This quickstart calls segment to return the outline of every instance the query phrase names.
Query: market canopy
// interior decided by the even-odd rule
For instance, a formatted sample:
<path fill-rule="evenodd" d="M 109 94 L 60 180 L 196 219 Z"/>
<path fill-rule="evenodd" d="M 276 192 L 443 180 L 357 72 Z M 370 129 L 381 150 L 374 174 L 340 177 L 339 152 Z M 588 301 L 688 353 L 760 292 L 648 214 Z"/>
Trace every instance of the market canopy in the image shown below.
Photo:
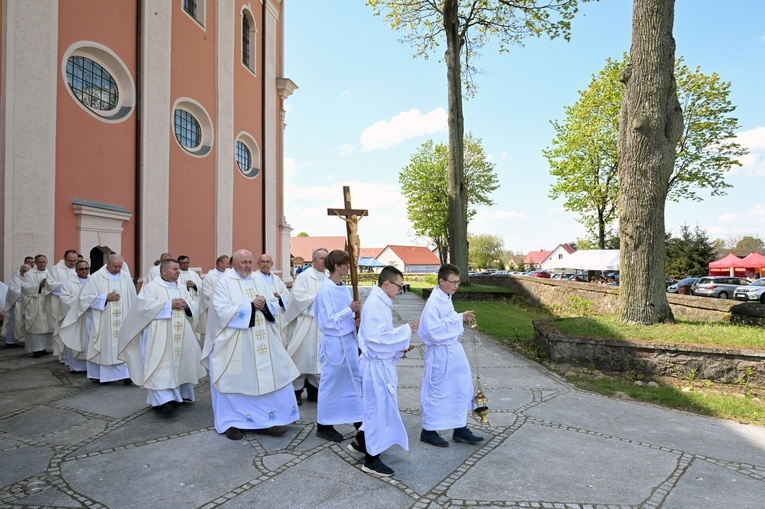
<path fill-rule="evenodd" d="M 728 269 L 736 267 L 740 267 L 739 263 L 743 260 L 732 253 L 731 253 L 721 259 L 713 262 L 709 264 L 710 271 L 712 269 Z"/>
<path fill-rule="evenodd" d="M 620 250 L 616 249 L 612 250 L 578 250 L 566 257 L 561 263 L 565 264 L 566 268 L 581 270 L 599 270 L 603 271 L 610 270 L 620 270 Z"/>
<path fill-rule="evenodd" d="M 765 256 L 759 253 L 753 252 L 741 260 L 736 266 L 737 267 L 759 269 L 765 267 Z"/>
<path fill-rule="evenodd" d="M 387 265 L 381 262 L 373 257 L 359 257 L 358 264 L 359 267 L 368 267 L 372 268 L 379 267 L 384 267 Z"/>

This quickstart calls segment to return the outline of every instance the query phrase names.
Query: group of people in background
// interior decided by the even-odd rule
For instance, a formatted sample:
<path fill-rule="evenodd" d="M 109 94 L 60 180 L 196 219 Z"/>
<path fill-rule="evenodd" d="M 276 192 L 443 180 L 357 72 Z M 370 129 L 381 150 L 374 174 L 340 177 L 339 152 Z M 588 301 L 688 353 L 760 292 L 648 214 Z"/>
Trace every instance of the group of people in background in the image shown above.
<path fill-rule="evenodd" d="M 242 440 L 245 431 L 280 437 L 299 419 L 304 390 L 306 399 L 317 403 L 317 437 L 339 443 L 345 439 L 333 426 L 352 423 L 357 430 L 347 448 L 363 462 L 363 471 L 383 477 L 395 473 L 379 459 L 382 452 L 395 444 L 408 451 L 408 438 L 398 409 L 396 364 L 411 347 L 411 336 L 415 331 L 426 345 L 421 399 L 422 417 L 421 441 L 440 448 L 450 445 L 437 431 L 452 430 L 452 441 L 476 445 L 483 440 L 466 427 L 473 396 L 471 369 L 459 340 L 465 322 L 475 319 L 472 310 L 457 314 L 450 299 L 459 287 L 459 268 L 444 264 L 420 320 L 393 327 L 392 303 L 403 287 L 403 274 L 393 266 L 384 267 L 363 308 L 343 282 L 351 266 L 346 251 L 314 250 L 311 266 L 300 271 L 290 289 L 271 269 L 274 261 L 267 253 L 259 257 L 256 269 L 252 253 L 243 249 L 217 258 L 215 267 L 202 278 L 191 269 L 189 257 L 164 254 L 135 286 L 122 256 L 113 252 L 102 267 L 90 275 L 90 265 L 72 249 L 65 252 L 62 260 L 49 269 L 45 255 L 27 258 L 8 284 L 3 329 L 7 347 L 22 344 L 35 358 L 53 353 L 73 372 L 83 372 L 93 381 L 133 383 L 147 390 L 147 403 L 163 415 L 195 400 L 194 386 L 209 373 L 215 430 L 232 440 Z"/>

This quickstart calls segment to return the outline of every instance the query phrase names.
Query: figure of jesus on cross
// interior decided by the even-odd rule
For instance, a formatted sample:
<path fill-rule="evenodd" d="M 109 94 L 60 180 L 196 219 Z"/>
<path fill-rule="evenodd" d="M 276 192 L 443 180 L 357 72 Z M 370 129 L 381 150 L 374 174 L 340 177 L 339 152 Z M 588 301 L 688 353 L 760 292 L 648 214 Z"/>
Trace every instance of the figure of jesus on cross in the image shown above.
<path fill-rule="evenodd" d="M 348 252 L 350 260 L 350 268 L 351 282 L 353 290 L 353 299 L 359 301 L 358 286 L 358 275 L 357 270 L 360 251 L 360 239 L 358 233 L 358 223 L 362 217 L 368 216 L 368 210 L 364 209 L 352 209 L 351 204 L 351 196 L 349 186 L 343 186 L 344 204 L 344 209 L 331 208 L 327 209 L 328 216 L 336 215 L 346 222 L 346 226 L 348 245 Z M 357 311 L 357 318 L 359 314 Z"/>

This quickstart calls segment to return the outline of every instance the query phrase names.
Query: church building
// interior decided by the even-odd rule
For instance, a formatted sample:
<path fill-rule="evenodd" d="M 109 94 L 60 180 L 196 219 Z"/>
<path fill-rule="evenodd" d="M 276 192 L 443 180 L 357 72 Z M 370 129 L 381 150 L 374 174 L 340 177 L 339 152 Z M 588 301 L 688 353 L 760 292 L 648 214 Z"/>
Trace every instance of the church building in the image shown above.
<path fill-rule="evenodd" d="M 288 278 L 290 228 L 284 218 L 283 167 L 284 102 L 297 87 L 283 75 L 284 0 L 0 0 L 0 43 L 3 57 L 0 72 L 0 215 L 0 279 L 7 280 L 26 256 L 45 254 L 52 266 L 67 249 L 77 249 L 97 270 L 111 251 L 123 255 L 135 279 L 144 274 L 162 252 L 189 256 L 193 266 L 211 270 L 217 256 L 245 247 L 257 258 L 262 251 L 273 255 L 276 270 Z"/>

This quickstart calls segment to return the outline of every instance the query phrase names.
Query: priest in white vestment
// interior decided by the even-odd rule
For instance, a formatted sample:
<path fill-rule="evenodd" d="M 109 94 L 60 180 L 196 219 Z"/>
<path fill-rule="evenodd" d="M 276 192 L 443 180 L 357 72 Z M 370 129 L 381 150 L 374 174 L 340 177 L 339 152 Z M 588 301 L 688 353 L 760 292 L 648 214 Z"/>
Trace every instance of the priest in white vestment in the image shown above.
<path fill-rule="evenodd" d="M 216 267 L 208 272 L 203 279 L 199 292 L 197 306 L 197 313 L 198 311 L 196 330 L 199 336 L 201 345 L 204 346 L 207 320 L 207 312 L 214 288 L 220 278 L 229 266 L 229 256 L 225 255 L 221 255 L 216 260 Z"/>
<path fill-rule="evenodd" d="M 27 352 L 33 353 L 33 357 L 40 357 L 55 351 L 53 336 L 54 321 L 51 296 L 53 291 L 51 286 L 52 278 L 47 268 L 47 257 L 38 254 L 35 258 L 35 266 L 24 275 L 21 282 L 24 328 L 26 332 L 26 340 L 25 344 Z"/>
<path fill-rule="evenodd" d="M 81 291 L 89 276 L 90 267 L 88 262 L 84 261 L 77 261 L 75 268 L 77 279 L 73 281 L 69 280 L 59 287 L 60 311 L 63 315 L 62 321 L 73 307 L 77 307 L 77 303 Z M 76 344 L 74 349 L 64 343 L 60 336 L 60 329 L 61 325 L 59 322 L 54 329 L 54 339 L 57 335 L 64 348 L 64 362 L 69 368 L 71 372 L 87 372 L 86 354 L 85 349 L 81 341 Z"/>
<path fill-rule="evenodd" d="M 196 311 L 194 302 L 185 286 L 178 283 L 180 271 L 178 262 L 173 259 L 165 259 L 160 265 L 160 279 L 144 285 L 126 316 L 119 334 L 119 359 L 127 362 L 130 377 L 134 383 L 147 389 L 147 403 L 164 414 L 169 414 L 181 403 L 194 401 L 194 387 L 206 373 L 200 362 L 201 351 L 193 329 L 193 317 Z"/>
<path fill-rule="evenodd" d="M 379 476 L 390 476 L 395 472 L 382 462 L 379 456 L 383 451 L 396 444 L 408 451 L 408 437 L 400 415 L 397 399 L 398 382 L 396 364 L 408 349 L 413 331 L 417 329 L 417 320 L 394 328 L 392 318 L 392 300 L 401 290 L 403 283 L 403 274 L 393 266 L 385 266 L 378 277 L 378 286 L 373 287 L 362 309 L 359 333 L 359 342 L 362 352 L 359 364 L 362 379 L 363 431 L 363 446 L 366 450 L 363 471 Z"/>
<path fill-rule="evenodd" d="M 290 293 L 282 279 L 271 271 L 273 267 L 273 260 L 271 256 L 267 254 L 262 254 L 258 261 L 258 269 L 253 273 L 255 277 L 261 278 L 269 291 L 266 297 L 268 302 L 274 303 L 275 312 L 276 326 L 281 335 L 283 343 L 286 349 L 288 338 L 284 332 L 286 307 L 289 301 Z"/>
<path fill-rule="evenodd" d="M 127 385 L 131 383 L 127 366 L 124 362 L 118 359 L 118 337 L 124 318 L 136 298 L 135 286 L 123 269 L 124 260 L 119 254 L 112 254 L 107 259 L 107 263 L 88 278 L 81 292 L 76 306 L 69 311 L 62 324 L 60 334 L 65 345 L 74 345 L 81 341 L 80 335 L 84 335 L 86 352 L 88 378 L 98 380 L 102 383 L 121 380 Z"/>
<path fill-rule="evenodd" d="M 61 305 L 60 295 L 63 284 L 69 281 L 78 282 L 77 272 L 76 274 L 75 266 L 78 260 L 77 251 L 69 249 L 65 252 L 63 258 L 49 270 L 50 276 L 50 280 L 48 283 L 52 290 L 51 299 L 51 304 L 54 322 L 54 327 L 53 338 L 57 352 L 60 352 L 60 359 L 62 363 L 67 364 L 67 359 L 68 355 L 59 335 L 60 325 L 66 314 Z"/>
<path fill-rule="evenodd" d="M 473 389 L 471 369 L 466 355 L 459 339 L 464 330 L 463 323 L 476 319 L 472 311 L 457 313 L 453 307 L 452 297 L 460 285 L 460 269 L 454 265 L 446 263 L 438 271 L 438 285 L 433 290 L 424 308 L 420 320 L 418 335 L 426 346 L 420 400 L 422 412 L 422 422 L 421 441 L 437 447 L 446 447 L 450 444 L 438 434 L 438 430 L 453 430 L 452 441 L 478 445 L 484 438 L 476 436 L 467 427 L 467 417 L 472 408 Z"/>
<path fill-rule="evenodd" d="M 360 301 L 353 301 L 350 289 L 341 280 L 347 275 L 350 269 L 348 253 L 341 250 L 333 250 L 327 255 L 325 264 L 329 271 L 329 275 L 320 289 L 313 306 L 313 311 L 320 333 L 319 355 L 321 363 L 321 375 L 317 408 L 317 437 L 336 442 L 342 441 L 343 437 L 334 427 L 335 424 L 353 423 L 357 430 L 361 425 L 362 417 L 361 394 L 358 347 L 356 336 L 357 321 L 354 314 L 361 309 Z M 359 445 L 358 436 L 355 444 Z"/>
<path fill-rule="evenodd" d="M 287 350 L 301 374 L 293 383 L 298 405 L 302 404 L 302 392 L 305 387 L 310 401 L 317 401 L 321 369 L 318 356 L 319 332 L 313 312 L 313 303 L 325 278 L 325 261 L 328 251 L 323 248 L 318 248 L 312 253 L 313 266 L 301 272 L 296 278 L 293 284 L 290 299 L 285 312 L 285 320 L 286 324 L 285 333 L 288 338 Z"/>
<path fill-rule="evenodd" d="M 160 278 L 160 272 L 159 265 L 163 260 L 167 259 L 172 258 L 171 253 L 162 253 L 158 261 L 153 266 L 149 268 L 146 275 L 138 279 L 138 292 L 142 287 L 142 286 L 150 282 Z"/>
<path fill-rule="evenodd" d="M 8 347 L 16 347 L 24 345 L 25 335 L 23 313 L 23 305 L 21 295 L 21 283 L 25 273 L 33 267 L 25 263 L 16 270 L 13 276 L 8 283 L 8 290 L 6 296 L 5 305 L 2 311 L 4 318 L 3 326 L 0 335 L 5 336 L 5 345 Z M 33 265 L 33 260 L 29 260 Z"/>
<path fill-rule="evenodd" d="M 194 300 L 198 300 L 199 292 L 201 288 L 202 278 L 194 271 L 189 269 L 190 263 L 190 259 L 187 255 L 182 255 L 177 258 L 180 268 L 180 275 L 177 283 L 185 286 Z"/>
<path fill-rule="evenodd" d="M 280 436 L 288 430 L 285 426 L 299 419 L 299 413 L 291 382 L 300 374 L 284 348 L 274 325 L 273 306 L 264 299 L 267 290 L 260 280 L 252 277 L 253 256 L 249 251 L 240 250 L 233 254 L 233 270 L 226 271 L 215 287 L 208 310 L 206 340 L 202 358 L 208 362 L 215 427 L 218 433 L 225 433 L 228 439 L 239 440 L 243 438 L 242 429 L 254 429 L 256 433 Z"/>

